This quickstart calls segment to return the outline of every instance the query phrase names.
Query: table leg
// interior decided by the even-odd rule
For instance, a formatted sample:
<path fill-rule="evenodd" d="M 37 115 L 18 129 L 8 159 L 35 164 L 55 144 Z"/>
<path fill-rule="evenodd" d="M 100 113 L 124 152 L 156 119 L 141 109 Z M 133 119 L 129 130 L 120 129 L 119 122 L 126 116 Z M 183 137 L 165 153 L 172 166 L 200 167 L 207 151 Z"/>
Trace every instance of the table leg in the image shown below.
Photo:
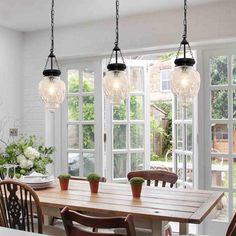
<path fill-rule="evenodd" d="M 188 224 L 186 223 L 179 223 L 179 231 L 180 235 L 186 235 L 190 232 L 188 232 L 189 230 Z"/>
<path fill-rule="evenodd" d="M 161 221 L 152 221 L 152 236 L 164 236 L 164 223 Z"/>
<path fill-rule="evenodd" d="M 52 216 L 44 215 L 44 225 L 51 225 L 52 219 L 53 217 Z"/>

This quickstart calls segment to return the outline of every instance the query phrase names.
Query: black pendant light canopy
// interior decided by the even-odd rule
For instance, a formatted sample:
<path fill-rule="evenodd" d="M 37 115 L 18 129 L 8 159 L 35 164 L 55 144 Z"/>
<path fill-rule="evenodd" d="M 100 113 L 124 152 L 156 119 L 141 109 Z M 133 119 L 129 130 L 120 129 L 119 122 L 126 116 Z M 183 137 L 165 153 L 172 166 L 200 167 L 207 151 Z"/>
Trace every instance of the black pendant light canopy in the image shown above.
<path fill-rule="evenodd" d="M 119 71 L 123 71 L 127 68 L 126 67 L 122 53 L 119 47 L 119 0 L 116 0 L 116 37 L 115 46 L 112 51 L 109 62 L 107 66 L 107 69 L 110 71 L 115 71 L 115 70 Z M 111 61 L 113 58 L 114 56 L 115 58 L 115 63 L 111 63 Z M 118 62 L 119 58 L 122 60 L 122 63 L 120 63 Z"/>
<path fill-rule="evenodd" d="M 51 15 L 51 44 L 50 53 L 47 59 L 45 67 L 43 73 L 44 76 L 56 76 L 56 77 L 61 75 L 61 72 L 58 63 L 57 59 L 54 53 L 54 12 L 55 14 L 54 5 L 55 5 L 54 0 L 52 0 Z"/>

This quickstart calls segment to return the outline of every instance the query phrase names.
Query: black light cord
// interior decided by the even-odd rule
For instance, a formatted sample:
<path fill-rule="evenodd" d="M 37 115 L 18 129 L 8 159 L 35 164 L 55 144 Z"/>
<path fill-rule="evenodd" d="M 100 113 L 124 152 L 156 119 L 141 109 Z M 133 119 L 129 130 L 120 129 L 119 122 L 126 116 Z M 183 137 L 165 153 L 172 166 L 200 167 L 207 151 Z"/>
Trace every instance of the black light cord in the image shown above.
<path fill-rule="evenodd" d="M 118 47 L 119 43 L 119 0 L 116 0 L 116 28 L 115 33 L 116 31 L 116 37 L 115 46 Z"/>
<path fill-rule="evenodd" d="M 184 18 L 183 22 L 184 28 L 183 39 L 185 39 L 186 41 L 187 37 L 187 0 L 184 0 Z"/>
<path fill-rule="evenodd" d="M 52 0 L 51 15 L 51 48 L 50 50 L 53 54 L 54 50 L 54 12 L 55 14 L 54 5 L 55 5 L 54 0 Z"/>

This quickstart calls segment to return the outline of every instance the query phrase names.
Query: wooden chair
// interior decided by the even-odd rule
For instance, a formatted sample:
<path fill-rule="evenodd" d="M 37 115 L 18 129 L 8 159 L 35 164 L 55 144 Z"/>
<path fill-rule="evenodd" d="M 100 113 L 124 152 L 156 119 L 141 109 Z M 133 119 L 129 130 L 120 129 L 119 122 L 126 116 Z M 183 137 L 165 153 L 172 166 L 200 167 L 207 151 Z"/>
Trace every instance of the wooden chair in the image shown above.
<path fill-rule="evenodd" d="M 86 181 L 87 181 L 86 177 L 76 177 L 74 176 L 70 178 L 71 180 Z M 53 226 L 57 220 L 61 220 L 61 218 L 57 217 L 52 217 L 50 224 L 51 225 Z M 100 182 L 106 182 L 106 178 L 105 177 L 101 177 L 100 180 Z M 60 228 L 61 222 L 62 221 L 60 221 L 57 226 L 59 226 Z"/>
<path fill-rule="evenodd" d="M 129 180 L 134 177 L 142 177 L 143 179 L 147 181 L 147 186 L 149 186 L 151 185 L 151 181 L 154 181 L 154 186 L 158 186 L 159 183 L 162 182 L 161 187 L 166 187 L 168 182 L 170 188 L 172 188 L 178 179 L 178 178 L 177 174 L 171 172 L 159 170 L 141 170 L 143 171 L 139 171 L 129 172 L 127 176 L 128 180 Z"/>
<path fill-rule="evenodd" d="M 236 212 L 232 219 L 227 230 L 226 235 L 227 236 L 235 236 L 236 234 Z"/>
<path fill-rule="evenodd" d="M 24 231 L 35 232 L 42 234 L 43 232 L 48 233 L 51 235 L 64 235 L 64 232 L 51 226 L 43 227 L 43 216 L 41 207 L 39 199 L 35 191 L 29 186 L 25 184 L 18 181 L 12 180 L 4 180 L 0 182 L 0 214 L 1 218 L 0 222 L 1 226 L 20 230 Z"/>
<path fill-rule="evenodd" d="M 66 206 L 61 212 L 61 214 L 66 232 L 67 236 L 124 236 L 124 234 L 108 233 L 101 233 L 97 232 L 87 231 L 83 229 L 78 225 L 78 227 L 73 224 L 73 222 L 79 223 L 81 225 L 92 228 L 103 229 L 125 228 L 126 230 L 126 235 L 129 236 L 136 236 L 135 231 L 132 214 L 127 216 L 128 217 L 93 217 L 84 215 L 79 213 L 75 211 L 70 210 Z"/>
<path fill-rule="evenodd" d="M 235 213 L 230 223 L 226 232 L 225 236 L 236 236 L 236 213 Z M 190 234 L 192 235 L 180 235 L 183 236 L 197 236 L 199 235 L 194 235 Z M 203 236 L 202 234 L 201 236 Z"/>
<path fill-rule="evenodd" d="M 129 172 L 127 176 L 128 180 L 129 180 L 134 177 L 141 177 L 147 182 L 147 186 L 151 186 L 152 181 L 154 181 L 154 186 L 157 187 L 160 183 L 161 185 L 161 187 L 167 187 L 168 184 L 170 188 L 173 188 L 174 184 L 177 182 L 178 178 L 177 174 L 171 172 L 160 170 L 141 170 L 143 171 L 139 171 Z M 165 236 L 171 236 L 172 234 L 172 230 L 170 225 L 168 223 L 165 227 L 164 232 L 165 230 Z M 142 236 L 143 235 L 147 235 L 148 233 L 143 231 L 142 229 L 138 229 L 137 234 L 138 235 Z"/>

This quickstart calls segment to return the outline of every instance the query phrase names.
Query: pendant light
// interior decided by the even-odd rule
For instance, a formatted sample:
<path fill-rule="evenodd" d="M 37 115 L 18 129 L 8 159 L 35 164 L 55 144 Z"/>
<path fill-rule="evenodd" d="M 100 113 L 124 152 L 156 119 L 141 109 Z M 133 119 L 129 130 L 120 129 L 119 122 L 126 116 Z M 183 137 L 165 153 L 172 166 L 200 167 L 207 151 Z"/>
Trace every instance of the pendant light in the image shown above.
<path fill-rule="evenodd" d="M 128 77 L 126 71 L 126 67 L 122 53 L 119 47 L 119 0 L 116 0 L 116 37 L 115 46 L 112 51 L 107 67 L 108 71 L 107 70 L 106 74 L 103 79 L 103 86 L 105 94 L 109 100 L 114 104 L 118 104 L 122 101 L 120 100 L 126 99 L 129 93 L 129 82 Z M 116 59 L 114 63 L 112 63 L 112 58 Z"/>
<path fill-rule="evenodd" d="M 175 63 L 175 67 L 172 73 L 171 78 L 171 89 L 173 94 L 176 95 L 180 102 L 186 103 L 192 99 L 193 97 L 197 95 L 200 87 L 200 75 L 193 67 L 195 63 L 195 62 L 191 48 L 189 43 L 187 40 L 187 0 L 184 0 L 184 31 L 183 36 L 176 58 Z M 179 58 L 180 53 L 182 46 L 183 48 L 183 58 Z M 187 57 L 187 49 L 188 49 L 191 56 L 191 58 Z"/>
<path fill-rule="evenodd" d="M 50 53 L 47 59 L 45 67 L 43 73 L 44 78 L 40 81 L 38 89 L 39 89 L 39 95 L 44 103 L 45 103 L 45 107 L 51 112 L 55 112 L 55 111 L 63 101 L 65 97 L 65 84 L 60 78 L 61 72 L 59 67 L 58 62 L 54 53 L 54 0 L 52 0 L 51 15 L 51 46 Z"/>

